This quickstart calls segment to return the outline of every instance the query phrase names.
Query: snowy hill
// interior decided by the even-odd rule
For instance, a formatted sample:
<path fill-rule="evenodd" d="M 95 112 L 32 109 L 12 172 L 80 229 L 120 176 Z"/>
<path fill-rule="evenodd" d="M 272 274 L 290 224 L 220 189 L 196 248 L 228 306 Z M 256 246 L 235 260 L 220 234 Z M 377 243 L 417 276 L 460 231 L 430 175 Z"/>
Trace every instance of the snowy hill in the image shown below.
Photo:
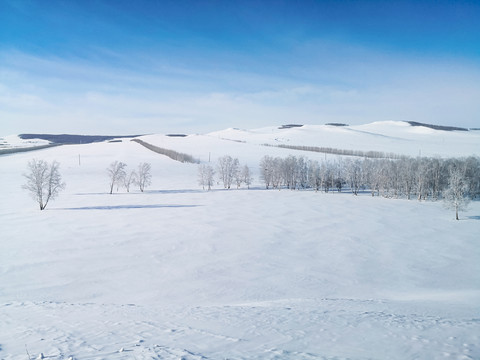
<path fill-rule="evenodd" d="M 480 133 L 475 131 L 442 131 L 393 121 L 359 126 L 338 127 L 329 125 L 247 130 L 230 129 L 204 135 L 174 136 L 150 135 L 139 138 L 153 145 L 193 155 L 205 164 L 229 153 L 254 170 L 252 188 L 203 191 L 197 180 L 199 165 L 171 160 L 127 139 L 111 142 L 60 146 L 41 150 L 0 156 L 0 229 L 0 359 L 16 359 L 35 358 L 42 352 L 47 359 L 221 359 L 475 359 L 480 357 L 480 248 L 478 244 L 480 204 L 475 200 L 457 222 L 441 202 L 396 199 L 310 191 L 265 190 L 259 178 L 259 161 L 262 156 L 304 155 L 316 160 L 335 156 L 265 145 L 287 144 L 330 147 L 339 149 L 372 150 L 410 155 L 479 156 Z M 27 163 L 31 158 L 58 161 L 67 189 L 42 212 L 22 188 Z M 142 161 L 152 164 L 152 183 L 143 194 L 136 189 L 109 194 L 106 169 L 114 160 L 124 161 L 132 170 Z"/>
<path fill-rule="evenodd" d="M 452 131 L 436 130 L 423 126 L 413 126 L 406 122 L 385 121 L 355 126 L 307 125 L 283 129 L 279 127 L 270 127 L 252 130 L 229 129 L 209 134 L 214 137 L 257 144 L 284 145 L 295 145 L 325 147 L 346 150 L 378 151 L 388 153 L 393 153 L 412 156 L 441 156 L 446 157 L 476 155 L 480 154 L 480 131 Z"/>
<path fill-rule="evenodd" d="M 77 144 L 111 140 L 125 138 L 138 138 L 155 143 L 159 141 L 163 144 L 194 153 L 194 148 L 202 152 L 202 147 L 214 149 L 211 145 L 212 141 L 206 138 L 212 138 L 256 145 L 287 146 L 307 146 L 347 150 L 373 151 L 412 156 L 431 156 L 452 157 L 476 155 L 480 155 L 480 131 L 476 130 L 464 131 L 444 129 L 461 129 L 453 127 L 436 127 L 431 125 L 416 123 L 415 127 L 410 122 L 394 121 L 385 121 L 356 126 L 314 125 L 276 126 L 247 130 L 232 128 L 201 135 L 181 135 L 113 136 L 50 135 L 30 134 L 0 138 L 0 149 L 29 147 L 50 144 Z M 191 142 L 192 137 L 197 139 Z"/>

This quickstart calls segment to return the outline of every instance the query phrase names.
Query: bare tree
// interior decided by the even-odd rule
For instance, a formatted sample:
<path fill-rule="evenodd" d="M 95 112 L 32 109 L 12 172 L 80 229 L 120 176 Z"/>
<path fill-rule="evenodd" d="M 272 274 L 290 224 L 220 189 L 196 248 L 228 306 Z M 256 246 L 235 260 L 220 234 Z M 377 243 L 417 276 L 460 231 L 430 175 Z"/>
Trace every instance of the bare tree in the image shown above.
<path fill-rule="evenodd" d="M 127 173 L 123 179 L 123 181 L 124 185 L 127 191 L 128 192 L 129 192 L 130 186 L 133 184 L 137 183 L 137 173 L 136 175 L 135 171 L 131 171 L 128 175 Z"/>
<path fill-rule="evenodd" d="M 274 168 L 274 160 L 271 156 L 266 155 L 261 159 L 260 164 L 260 175 L 262 180 L 264 181 L 266 189 L 268 189 L 272 184 Z"/>
<path fill-rule="evenodd" d="M 288 189 L 295 190 L 298 182 L 297 177 L 298 179 L 298 161 L 295 156 L 289 155 L 287 158 L 283 159 L 281 168 L 282 170 L 282 174 L 283 180 Z"/>
<path fill-rule="evenodd" d="M 308 170 L 308 182 L 309 186 L 315 190 L 316 193 L 320 188 L 321 186 L 320 167 L 319 162 L 315 160 L 311 160 L 309 161 Z"/>
<path fill-rule="evenodd" d="M 279 157 L 272 158 L 271 179 L 272 187 L 277 189 L 278 188 L 282 185 L 282 180 L 286 185 L 286 181 L 284 177 L 284 159 L 283 159 Z"/>
<path fill-rule="evenodd" d="M 62 180 L 59 170 L 59 162 L 54 161 L 49 165 L 46 161 L 33 159 L 28 164 L 28 173 L 23 175 L 27 178 L 27 183 L 21 187 L 28 190 L 35 201 L 39 204 L 40 210 L 44 210 L 50 200 L 54 200 L 58 196 L 59 192 L 65 188 L 65 184 Z"/>
<path fill-rule="evenodd" d="M 203 190 L 205 190 L 206 180 L 206 169 L 207 165 L 203 164 L 202 164 L 198 166 L 198 181 L 201 186 L 202 186 Z"/>
<path fill-rule="evenodd" d="M 140 189 L 142 193 L 143 192 L 145 188 L 151 184 L 151 177 L 152 179 L 151 172 L 151 165 L 148 163 L 140 163 L 138 167 L 138 172 L 136 181 Z"/>
<path fill-rule="evenodd" d="M 342 190 L 342 189 L 344 182 L 344 174 L 343 163 L 341 159 L 337 159 L 334 164 L 333 166 L 334 178 L 334 185 L 336 189 L 339 194 Z"/>
<path fill-rule="evenodd" d="M 217 164 L 219 178 L 223 183 L 225 189 L 230 189 L 232 183 L 235 178 L 237 173 L 239 170 L 239 162 L 237 158 L 235 159 L 228 155 L 226 155 L 218 159 L 218 166 Z"/>
<path fill-rule="evenodd" d="M 214 181 L 214 174 L 215 174 L 214 170 L 211 166 L 203 164 L 200 164 L 198 170 L 198 179 L 200 186 L 201 184 L 204 190 L 206 185 L 207 186 L 209 191 L 213 185 Z"/>
<path fill-rule="evenodd" d="M 243 182 L 243 175 L 239 168 L 237 170 L 234 175 L 234 179 L 237 186 L 237 188 L 238 190 Z"/>
<path fill-rule="evenodd" d="M 448 186 L 443 194 L 446 205 L 450 208 L 454 208 L 456 215 L 456 220 L 459 220 L 458 214 L 459 210 L 464 210 L 467 206 L 470 200 L 467 196 L 468 185 L 465 180 L 464 173 L 459 167 L 451 166 L 449 173 L 449 177 Z"/>
<path fill-rule="evenodd" d="M 345 162 L 345 171 L 350 189 L 354 195 L 358 195 L 361 185 L 361 181 L 362 177 L 361 172 L 362 169 L 360 160 L 358 159 L 353 160 L 348 158 Z"/>
<path fill-rule="evenodd" d="M 251 184 L 253 180 L 253 179 L 251 175 L 250 168 L 247 166 L 249 165 L 244 165 L 242 169 L 241 175 L 242 181 L 246 184 L 248 189 Z"/>
<path fill-rule="evenodd" d="M 465 159 L 465 175 L 469 185 L 469 189 L 468 192 L 471 199 L 474 199 L 480 196 L 480 158 L 471 156 Z"/>
<path fill-rule="evenodd" d="M 298 159 L 297 165 L 297 169 L 298 175 L 297 179 L 298 185 L 301 188 L 307 188 L 308 186 L 308 160 L 302 156 Z"/>
<path fill-rule="evenodd" d="M 113 192 L 114 185 L 121 185 L 126 175 L 125 169 L 127 165 L 125 163 L 117 161 L 113 161 L 107 169 L 108 174 L 110 181 L 110 194 L 114 193 Z"/>

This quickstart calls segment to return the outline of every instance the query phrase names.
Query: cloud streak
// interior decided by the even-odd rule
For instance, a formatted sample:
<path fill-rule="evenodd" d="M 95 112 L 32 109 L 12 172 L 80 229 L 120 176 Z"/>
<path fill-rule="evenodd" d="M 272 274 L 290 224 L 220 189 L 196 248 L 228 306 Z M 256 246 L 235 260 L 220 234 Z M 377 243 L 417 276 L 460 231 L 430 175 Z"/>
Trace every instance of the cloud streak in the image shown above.
<path fill-rule="evenodd" d="M 220 58 L 215 64 L 205 65 L 203 61 L 186 60 L 173 66 L 174 61 L 163 61 L 154 55 L 138 54 L 132 56 L 107 50 L 103 55 L 105 60 L 33 55 L 16 51 L 0 52 L 0 131 L 3 135 L 26 132 L 127 134 L 131 133 L 176 132 L 201 133 L 228 127 L 252 128 L 293 122 L 298 123 L 320 124 L 328 122 L 346 122 L 352 124 L 386 120 L 407 120 L 470 127 L 479 127 L 480 72 L 476 65 L 461 61 L 422 59 L 386 55 L 360 48 L 349 48 L 329 46 L 304 48 L 277 60 L 270 68 L 263 57 L 244 69 Z M 294 62 L 291 58 L 310 55 L 310 60 Z"/>

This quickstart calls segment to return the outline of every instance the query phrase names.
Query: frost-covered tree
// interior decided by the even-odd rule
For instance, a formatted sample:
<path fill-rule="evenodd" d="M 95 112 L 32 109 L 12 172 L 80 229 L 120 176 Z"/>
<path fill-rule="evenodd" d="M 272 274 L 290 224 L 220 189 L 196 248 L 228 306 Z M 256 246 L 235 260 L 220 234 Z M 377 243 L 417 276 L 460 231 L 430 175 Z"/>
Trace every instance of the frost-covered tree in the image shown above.
<path fill-rule="evenodd" d="M 223 184 L 225 189 L 230 189 L 231 185 L 235 178 L 239 169 L 239 161 L 235 157 L 235 159 L 228 155 L 226 155 L 218 159 L 217 167 L 218 171 L 218 175 L 220 180 Z"/>
<path fill-rule="evenodd" d="M 328 193 L 329 189 L 334 186 L 333 182 L 334 172 L 333 167 L 330 162 L 323 161 L 319 169 L 320 183 L 325 193 Z"/>
<path fill-rule="evenodd" d="M 284 173 L 284 167 L 285 161 L 279 157 L 274 157 L 272 163 L 272 168 L 271 179 L 272 187 L 275 188 L 279 188 L 282 184 L 286 186 L 286 181 Z"/>
<path fill-rule="evenodd" d="M 266 189 L 268 189 L 272 184 L 273 175 L 274 169 L 274 158 L 267 155 L 266 155 L 261 159 L 260 164 L 260 176 L 263 181 L 265 184 Z"/>
<path fill-rule="evenodd" d="M 308 185 L 316 191 L 320 189 L 321 185 L 320 168 L 318 161 L 314 161 L 310 160 L 308 164 Z"/>
<path fill-rule="evenodd" d="M 137 181 L 137 173 L 136 175 L 135 171 L 131 171 L 130 173 L 126 174 L 124 178 L 123 179 L 123 183 L 127 191 L 128 193 L 131 185 L 136 183 Z"/>
<path fill-rule="evenodd" d="M 207 187 L 209 191 L 213 185 L 214 181 L 214 174 L 215 174 L 214 170 L 210 165 L 202 164 L 198 166 L 198 179 L 199 183 L 205 191 L 205 187 Z"/>
<path fill-rule="evenodd" d="M 137 183 L 141 192 L 143 192 L 146 187 L 150 185 L 151 185 L 151 177 L 152 179 L 151 170 L 151 165 L 148 163 L 140 163 L 138 167 L 136 183 Z"/>
<path fill-rule="evenodd" d="M 298 173 L 297 158 L 291 155 L 282 161 L 281 170 L 282 168 L 282 175 L 283 181 L 288 188 L 294 190 L 297 184 Z"/>
<path fill-rule="evenodd" d="M 253 181 L 253 177 L 251 176 L 251 172 L 249 167 L 247 166 L 249 165 L 244 165 L 241 172 L 242 181 L 247 185 L 248 190 L 249 188 L 249 187 Z"/>
<path fill-rule="evenodd" d="M 308 187 L 308 161 L 303 157 L 299 157 L 297 163 L 297 187 L 300 188 L 304 189 Z"/>
<path fill-rule="evenodd" d="M 416 166 L 415 171 L 416 176 L 415 180 L 417 197 L 419 201 L 422 200 L 426 200 L 428 193 L 428 178 L 429 164 L 428 159 L 424 158 L 417 158 L 415 162 L 416 162 Z"/>
<path fill-rule="evenodd" d="M 471 199 L 476 199 L 474 198 L 480 197 L 480 158 L 471 156 L 465 159 L 465 176 L 467 180 L 468 184 L 468 192 Z"/>
<path fill-rule="evenodd" d="M 414 166 L 414 160 L 409 158 L 399 160 L 398 169 L 400 173 L 401 184 L 402 192 L 409 201 L 414 190 L 415 177 Z"/>
<path fill-rule="evenodd" d="M 445 190 L 443 194 L 446 205 L 450 208 L 454 209 L 456 216 L 456 220 L 459 220 L 458 214 L 459 210 L 464 210 L 468 205 L 470 199 L 467 197 L 468 185 L 465 180 L 464 173 L 460 168 L 456 167 L 452 167 L 449 171 L 449 175 L 448 186 Z"/>
<path fill-rule="evenodd" d="M 127 165 L 125 163 L 117 161 L 113 161 L 107 169 L 107 172 L 109 177 L 110 183 L 109 181 L 110 187 L 110 195 L 111 193 L 112 195 L 114 186 L 116 185 L 118 186 L 123 184 L 123 179 L 125 178 L 126 174 L 126 173 L 125 169 Z"/>
<path fill-rule="evenodd" d="M 377 188 L 377 178 L 375 175 L 374 169 L 376 162 L 369 159 L 365 159 L 362 164 L 362 169 L 363 181 L 367 188 L 369 188 L 371 193 L 371 196 L 374 196 Z"/>
<path fill-rule="evenodd" d="M 238 190 L 243 182 L 243 176 L 242 172 L 240 168 L 238 168 L 234 175 L 234 180 L 236 185 Z"/>
<path fill-rule="evenodd" d="M 338 159 L 333 165 L 334 181 L 334 185 L 337 191 L 337 192 L 341 192 L 344 184 L 344 172 L 343 163 L 341 159 Z"/>
<path fill-rule="evenodd" d="M 351 190 L 354 195 L 358 195 L 361 185 L 362 175 L 361 171 L 362 169 L 361 164 L 359 159 L 348 159 L 345 163 L 345 172 L 347 180 Z"/>
<path fill-rule="evenodd" d="M 204 164 L 200 164 L 198 167 L 198 184 L 202 186 L 203 190 L 205 190 L 206 182 L 206 166 L 208 166 Z"/>
<path fill-rule="evenodd" d="M 39 204 L 40 210 L 44 210 L 50 200 L 54 200 L 58 196 L 59 192 L 65 188 L 65 184 L 62 180 L 59 170 L 59 162 L 54 161 L 50 164 L 43 160 L 32 159 L 28 164 L 28 173 L 24 174 L 28 182 L 21 187 L 29 192 L 33 199 Z"/>

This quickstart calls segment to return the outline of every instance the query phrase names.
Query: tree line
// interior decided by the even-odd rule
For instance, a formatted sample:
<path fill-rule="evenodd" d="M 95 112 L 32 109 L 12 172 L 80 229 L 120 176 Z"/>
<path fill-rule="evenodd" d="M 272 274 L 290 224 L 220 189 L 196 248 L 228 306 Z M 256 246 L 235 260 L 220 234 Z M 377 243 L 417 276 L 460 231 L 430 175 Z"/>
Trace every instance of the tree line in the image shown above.
<path fill-rule="evenodd" d="M 342 191 L 345 187 L 355 195 L 362 191 L 367 191 L 373 196 L 381 196 L 389 198 L 400 198 L 424 200 L 445 200 L 446 204 L 455 209 L 457 221 L 459 210 L 465 208 L 469 200 L 480 197 L 480 158 L 471 156 L 464 158 L 451 158 L 447 159 L 422 157 L 415 158 L 405 157 L 395 160 L 389 159 L 351 158 L 320 162 L 309 160 L 303 157 L 288 156 L 287 158 L 264 156 L 260 162 L 260 174 L 266 188 L 276 188 L 285 187 L 291 189 L 301 189 L 312 188 L 316 191 Z"/>
<path fill-rule="evenodd" d="M 334 161 L 317 161 L 291 155 L 285 158 L 265 156 L 260 160 L 260 171 L 261 179 L 267 188 L 279 188 L 300 189 L 311 188 L 327 192 L 335 190 L 342 191 L 345 187 L 355 195 L 362 191 L 369 191 L 372 196 L 378 196 L 409 199 L 416 197 L 419 201 L 428 199 L 437 200 L 441 198 L 448 187 L 454 173 L 460 177 L 465 187 L 465 195 L 473 200 L 480 196 L 480 161 L 478 157 L 456 158 L 447 159 L 420 157 L 416 158 L 406 157 L 397 160 L 387 159 L 354 159 L 350 158 L 344 159 L 339 158 Z"/>
<path fill-rule="evenodd" d="M 367 192 L 373 196 L 425 200 L 438 200 L 443 199 L 448 206 L 454 208 L 458 220 L 458 211 L 466 207 L 469 201 L 480 197 L 480 158 L 474 157 L 441 159 L 437 157 L 403 157 L 396 159 L 374 158 L 339 158 L 333 161 L 325 161 L 310 160 L 302 156 L 298 157 L 291 155 L 285 158 L 265 155 L 260 161 L 260 178 L 266 189 L 312 189 L 316 191 L 331 192 L 349 191 L 356 196 L 361 192 Z M 198 174 L 199 184 L 210 189 L 215 184 L 215 174 L 218 182 L 229 190 L 234 183 L 239 187 L 243 182 L 248 186 L 253 182 L 248 166 L 241 167 L 238 160 L 227 155 L 218 159 L 216 167 L 205 164 L 200 164 Z"/>
<path fill-rule="evenodd" d="M 160 147 L 151 144 L 146 142 L 139 139 L 132 139 L 131 141 L 138 143 L 150 150 L 155 152 L 166 156 L 174 160 L 184 163 L 199 163 L 200 161 L 191 155 Z"/>
<path fill-rule="evenodd" d="M 206 186 L 209 191 L 215 182 L 214 178 L 215 174 L 218 174 L 218 181 L 223 185 L 225 189 L 230 189 L 234 183 L 239 189 L 242 184 L 247 185 L 248 189 L 253 180 L 250 169 L 247 165 L 241 166 L 237 158 L 233 158 L 228 155 L 219 158 L 216 167 L 216 171 L 210 164 L 200 164 L 198 170 L 198 181 L 204 190 Z"/>
<path fill-rule="evenodd" d="M 458 211 L 464 209 L 470 200 L 480 198 L 480 159 L 476 157 L 454 158 L 444 159 L 436 157 L 403 157 L 399 159 L 339 158 L 333 161 L 319 161 L 291 155 L 285 158 L 265 155 L 260 161 L 260 178 L 266 189 L 310 189 L 327 192 L 346 190 L 357 196 L 360 192 L 367 192 L 374 196 L 382 196 L 388 198 L 400 198 L 424 200 L 444 200 L 446 204 L 454 209 L 458 221 Z M 47 161 L 33 159 L 28 164 L 28 172 L 24 176 L 28 182 L 22 186 L 28 191 L 42 210 L 65 188 L 59 170 L 59 162 L 53 161 L 50 165 Z M 230 189 L 234 184 L 238 189 L 243 183 L 249 188 L 253 180 L 250 169 L 247 165 L 241 166 L 237 158 L 226 155 L 218 159 L 215 169 L 209 164 L 201 164 L 198 168 L 198 181 L 201 186 L 210 190 L 214 184 L 216 174 L 218 182 L 226 189 Z M 110 194 L 117 188 L 124 187 L 129 193 L 131 185 L 137 185 L 142 193 L 151 183 L 151 165 L 147 163 L 140 163 L 136 171 L 127 172 L 125 163 L 114 160 L 107 169 Z"/>
<path fill-rule="evenodd" d="M 284 148 L 285 149 L 297 150 L 304 151 L 321 153 L 328 154 L 348 156 L 352 156 L 378 159 L 382 158 L 391 159 L 399 159 L 404 158 L 407 156 L 393 153 L 393 152 L 370 151 L 354 150 L 344 149 L 340 149 L 328 147 L 306 146 L 290 145 L 286 144 L 274 145 L 265 143 L 264 146 Z"/>

